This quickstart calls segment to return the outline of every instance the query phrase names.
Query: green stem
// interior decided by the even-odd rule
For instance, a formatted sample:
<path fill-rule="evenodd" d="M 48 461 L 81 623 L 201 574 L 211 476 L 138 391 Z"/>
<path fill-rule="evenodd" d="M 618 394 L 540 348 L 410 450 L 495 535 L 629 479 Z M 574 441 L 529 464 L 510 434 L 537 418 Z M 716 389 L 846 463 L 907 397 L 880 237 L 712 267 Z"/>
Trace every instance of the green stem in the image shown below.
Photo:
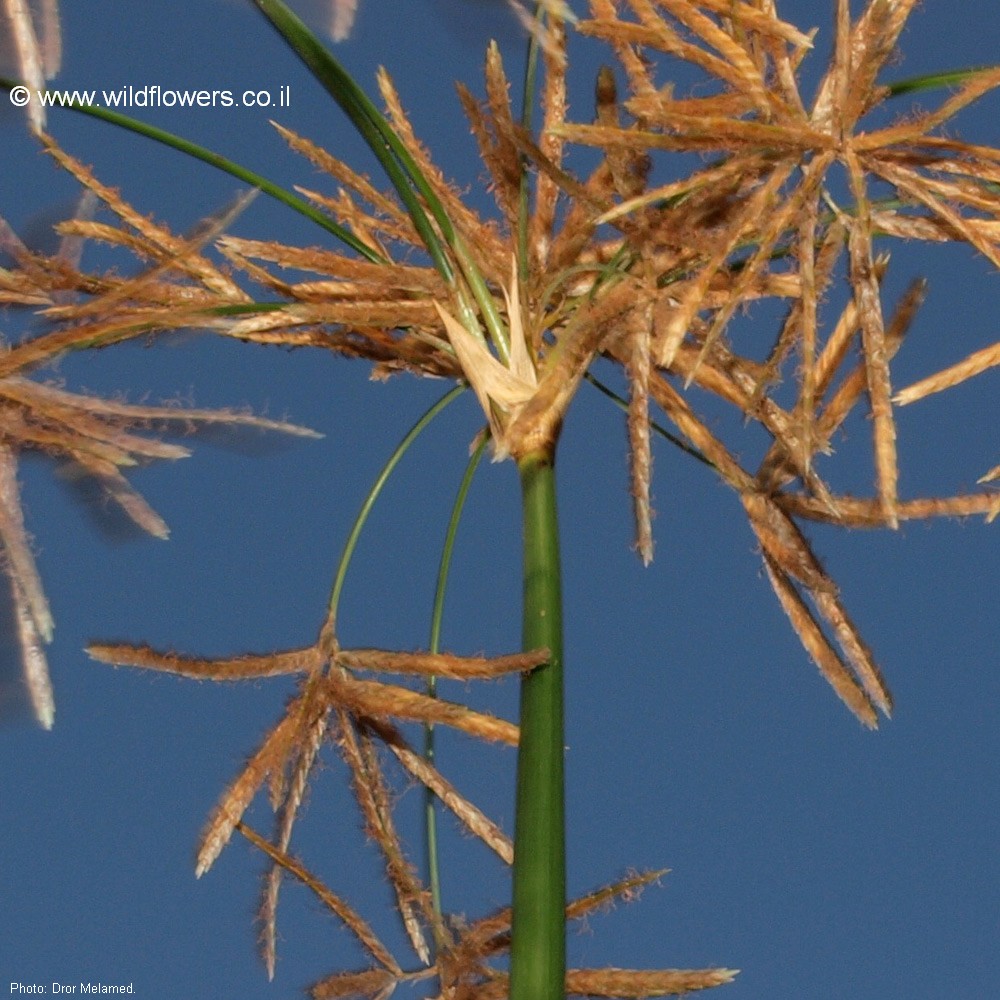
<path fill-rule="evenodd" d="M 396 466 L 412 443 L 440 412 L 465 390 L 465 384 L 460 384 L 451 389 L 427 410 L 402 439 L 377 477 L 363 503 L 350 532 L 338 565 L 329 602 L 329 608 L 324 630 L 335 636 L 340 598 L 350 563 L 365 524 L 378 497 Z"/>
<path fill-rule="evenodd" d="M 509 1000 L 561 1000 L 565 994 L 565 839 L 562 626 L 560 564 L 553 447 L 523 455 L 518 463 L 522 489 L 524 546 L 523 649 L 548 647 L 551 659 L 521 680 L 520 741 L 517 778 L 513 888 L 513 931 Z"/>
<path fill-rule="evenodd" d="M 484 431 L 476 448 L 470 457 L 453 506 L 447 529 L 439 567 L 433 606 L 429 649 L 431 653 L 439 653 L 445 596 L 453 551 L 459 525 L 471 484 L 489 442 L 489 435 Z M 436 815 L 437 796 L 430 788 L 424 787 L 424 807 L 428 878 L 433 910 L 438 919 L 439 925 L 443 926 L 443 917 Z M 434 725 L 425 723 L 424 757 L 430 765 L 435 765 Z M 425 690 L 430 697 L 437 697 L 437 677 L 429 676 Z"/>

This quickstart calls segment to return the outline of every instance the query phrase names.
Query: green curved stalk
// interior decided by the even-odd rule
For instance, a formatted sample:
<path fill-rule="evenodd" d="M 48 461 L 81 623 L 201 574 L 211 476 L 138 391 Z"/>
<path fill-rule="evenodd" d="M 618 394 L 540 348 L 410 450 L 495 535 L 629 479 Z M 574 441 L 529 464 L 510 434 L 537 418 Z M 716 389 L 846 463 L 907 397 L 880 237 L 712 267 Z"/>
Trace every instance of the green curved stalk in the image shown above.
<path fill-rule="evenodd" d="M 518 461 L 522 492 L 524 546 L 523 649 L 549 647 L 550 661 L 530 673 L 521 681 L 520 734 L 517 774 L 510 1000 L 562 1000 L 565 994 L 565 836 L 562 613 L 559 545 L 553 448 L 529 453 Z"/>
<path fill-rule="evenodd" d="M 457 531 L 471 484 L 489 442 L 489 434 L 483 433 L 477 446 L 470 457 L 455 499 L 446 532 L 436 584 L 432 615 L 429 646 L 430 653 L 439 653 L 445 595 Z M 440 923 L 443 919 L 437 829 L 436 795 L 430 788 L 424 787 L 424 805 L 427 869 L 433 909 Z M 434 764 L 435 754 L 434 725 L 424 724 L 424 756 L 429 764 Z M 432 676 L 427 679 L 426 690 L 429 696 L 436 697 L 438 679 Z"/>
<path fill-rule="evenodd" d="M 424 413 L 398 444 L 373 484 L 361 507 L 349 534 L 336 572 L 330 598 L 326 629 L 335 634 L 336 620 L 340 598 L 350 562 L 364 526 L 377 499 L 397 464 L 413 442 L 441 411 L 465 390 L 465 385 L 458 385 L 445 394 Z"/>

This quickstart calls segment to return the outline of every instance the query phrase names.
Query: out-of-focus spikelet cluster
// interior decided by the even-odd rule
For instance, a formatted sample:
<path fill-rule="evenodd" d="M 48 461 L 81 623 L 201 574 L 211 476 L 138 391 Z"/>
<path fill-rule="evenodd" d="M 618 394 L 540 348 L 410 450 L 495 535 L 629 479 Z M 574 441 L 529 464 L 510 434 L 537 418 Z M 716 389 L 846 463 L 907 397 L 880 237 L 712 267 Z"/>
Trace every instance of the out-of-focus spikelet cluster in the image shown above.
<path fill-rule="evenodd" d="M 58 0 L 1 0 L 0 5 L 0 75 L 11 76 L 21 80 L 35 92 L 44 89 L 46 80 L 58 74 L 62 56 L 61 30 Z M 30 126 L 40 130 L 45 126 L 45 110 L 40 102 L 31 100 L 25 108 Z"/>
<path fill-rule="evenodd" d="M 87 177 L 88 189 L 75 219 L 65 224 L 61 248 L 52 258 L 32 252 L 0 217 L 0 251 L 10 263 L 0 267 L 0 305 L 30 307 L 51 329 L 0 349 L 0 561 L 11 583 L 16 627 L 27 688 L 37 720 L 47 729 L 53 724 L 55 705 L 43 646 L 52 639 L 54 625 L 25 529 L 17 478 L 17 459 L 22 450 L 41 451 L 68 464 L 74 473 L 91 477 L 134 523 L 157 538 L 168 537 L 168 525 L 128 482 L 122 470 L 156 459 L 179 459 L 190 455 L 188 448 L 146 436 L 141 432 L 155 430 L 189 433 L 206 424 L 236 424 L 317 437 L 313 432 L 286 423 L 228 411 L 131 404 L 68 391 L 56 384 L 29 376 L 67 351 L 125 339 L 146 328 L 121 318 L 130 309 L 130 300 L 117 294 L 123 284 L 146 289 L 144 295 L 169 284 L 155 279 L 156 265 L 141 279 L 93 278 L 78 270 L 82 238 L 100 236 L 105 228 L 87 219 L 95 191 L 138 228 L 127 244 L 148 259 L 174 261 L 180 249 L 189 270 L 191 246 L 135 214 L 111 192 Z M 90 296 L 102 295 L 101 320 L 90 323 Z M 121 310 L 116 321 L 106 318 L 111 301 Z M 208 264 L 201 276 L 209 281 L 220 273 Z M 212 302 L 221 288 L 213 281 Z M 138 309 L 140 314 L 149 308 L 148 301 Z"/>

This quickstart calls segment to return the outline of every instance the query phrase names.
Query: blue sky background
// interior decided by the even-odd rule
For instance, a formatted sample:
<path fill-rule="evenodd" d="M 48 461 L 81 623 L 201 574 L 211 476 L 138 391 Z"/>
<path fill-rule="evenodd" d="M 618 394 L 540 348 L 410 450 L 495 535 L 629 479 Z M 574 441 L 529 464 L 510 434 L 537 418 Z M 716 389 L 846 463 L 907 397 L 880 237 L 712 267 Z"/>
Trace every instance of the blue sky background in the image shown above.
<path fill-rule="evenodd" d="M 904 525 L 897 534 L 808 530 L 895 691 L 897 714 L 875 734 L 862 730 L 816 673 L 772 595 L 738 500 L 705 469 L 660 440 L 655 449 L 656 562 L 644 570 L 633 552 L 622 416 L 585 386 L 570 411 L 559 455 L 567 627 L 570 892 L 577 896 L 632 869 L 671 867 L 661 887 L 570 934 L 574 966 L 739 967 L 743 973 L 717 996 L 740 1000 L 911 1000 L 991 997 L 1000 978 L 1000 806 L 995 763 L 1000 753 L 1000 705 L 995 618 L 996 527 L 969 521 Z M 240 435 L 228 441 L 194 439 L 192 459 L 139 469 L 130 477 L 173 528 L 167 544 L 125 530 L 112 511 L 84 502 L 47 459 L 26 457 L 20 470 L 26 511 L 58 629 L 49 652 L 58 704 L 54 731 L 37 730 L 23 707 L 9 710 L 1 734 L 0 983 L 132 982 L 141 998 L 290 998 L 322 975 L 360 963 L 350 938 L 303 888 L 285 882 L 276 980 L 269 985 L 253 950 L 261 858 L 237 839 L 203 880 L 193 879 L 193 846 L 215 800 L 280 712 L 291 687 L 280 680 L 225 688 L 92 664 L 81 650 L 89 640 L 127 640 L 211 656 L 308 644 L 315 636 L 344 537 L 372 479 L 402 434 L 443 389 L 407 378 L 371 385 L 364 366 L 317 352 L 282 352 L 194 335 L 66 358 L 52 374 L 74 388 L 282 415 L 325 433 L 318 443 Z M 65 1 L 63 87 L 292 88 L 293 105 L 280 119 L 355 164 L 368 162 L 346 123 L 247 3 L 219 0 Z M 432 587 L 449 507 L 480 419 L 472 399 L 461 399 L 421 438 L 383 496 L 352 565 L 340 617 L 344 645 L 426 646 Z M 508 12 L 485 0 L 362 0 L 355 34 L 336 53 L 365 85 L 386 64 L 435 157 L 485 212 L 480 169 L 451 84 L 458 77 L 478 91 L 484 41 L 497 34 L 516 79 L 523 42 Z M 511 651 L 519 643 L 519 504 L 515 471 L 510 463 L 481 468 L 461 531 L 443 645 L 462 653 Z M 930 278 L 930 294 L 894 370 L 898 386 L 996 340 L 997 279 L 987 263 L 964 249 L 895 246 L 890 301 L 918 274 Z M 136 206 L 182 231 L 234 196 L 235 182 L 146 141 L 77 115 L 54 113 L 50 131 Z M 951 393 L 900 413 L 904 497 L 967 491 L 1000 457 L 993 372 Z M 330 753 L 293 839 L 294 853 L 358 907 L 405 957 L 384 877 L 363 844 L 341 765 Z M 287 151 L 258 110 L 136 111 L 284 182 L 331 187 Z M 995 60 L 1000 20 L 929 0 L 912 16 L 890 78 Z M 75 189 L 7 116 L 0 211 L 19 229 L 72 200 Z M 441 769 L 510 831 L 514 754 L 441 735 Z M 446 906 L 473 919 L 507 902 L 507 875 L 489 853 L 453 830 L 447 818 Z M 870 492 L 869 426 L 859 413 L 825 467 L 837 489 Z M 260 197 L 234 228 L 239 234 L 316 242 L 316 231 Z M 831 35 L 829 5 L 800 1 L 779 6 L 800 27 L 820 26 L 816 55 L 825 58 Z M 997 97 L 989 97 L 958 123 L 969 140 L 997 145 Z M 588 121 L 599 47 L 581 45 L 573 115 Z M 515 684 L 453 693 L 514 717 Z M 749 460 L 761 442 L 720 410 L 708 417 Z M 417 790 L 399 799 L 418 857 Z M 9 692 L 19 669 L 9 636 L 0 674 Z M 0 330 L 15 337 L 22 319 L 0 313 Z M 267 831 L 267 809 L 257 804 L 250 820 Z M 745 335 L 772 337 L 766 320 Z"/>

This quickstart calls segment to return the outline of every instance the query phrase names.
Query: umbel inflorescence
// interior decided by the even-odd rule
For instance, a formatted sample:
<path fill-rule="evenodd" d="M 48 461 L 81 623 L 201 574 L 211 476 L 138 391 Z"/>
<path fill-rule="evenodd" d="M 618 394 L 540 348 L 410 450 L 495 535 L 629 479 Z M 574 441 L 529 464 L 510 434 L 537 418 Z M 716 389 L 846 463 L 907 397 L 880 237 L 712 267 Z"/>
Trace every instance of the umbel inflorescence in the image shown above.
<path fill-rule="evenodd" d="M 834 3 L 831 57 L 814 93 L 804 93 L 799 70 L 814 57 L 821 37 L 782 21 L 773 0 L 591 0 L 590 15 L 574 29 L 606 42 L 618 65 L 598 75 L 593 120 L 568 120 L 566 25 L 552 16 L 544 33 L 540 126 L 531 134 L 511 107 L 507 75 L 496 47 L 487 52 L 484 101 L 459 88 L 498 211 L 486 220 L 466 205 L 417 139 L 387 73 L 378 78 L 389 126 L 426 184 L 405 204 L 308 139 L 278 124 L 280 135 L 335 184 L 301 194 L 351 236 L 349 249 L 220 236 L 213 242 L 225 265 L 157 230 L 48 139 L 49 151 L 118 216 L 119 226 L 80 220 L 64 225 L 66 234 L 123 246 L 155 262 L 135 280 L 83 274 L 24 253 L 3 279 L 25 303 L 34 297 L 60 324 L 60 348 L 194 326 L 247 342 L 321 348 L 368 361 L 379 380 L 400 372 L 466 383 L 480 400 L 495 456 L 518 458 L 554 445 L 575 391 L 598 357 L 620 365 L 628 383 L 627 423 L 638 551 L 651 560 L 651 414 L 656 410 L 738 496 L 777 597 L 811 658 L 846 705 L 868 727 L 891 710 L 891 698 L 878 666 L 801 526 L 809 520 L 847 527 L 895 527 L 905 519 L 997 513 L 993 491 L 926 499 L 901 497 L 895 410 L 1000 363 L 997 344 L 901 390 L 893 384 L 892 365 L 924 294 L 918 281 L 887 311 L 881 292 L 893 239 L 967 242 L 995 265 L 1000 263 L 1000 151 L 961 142 L 943 130 L 954 114 L 1000 83 L 998 69 L 956 75 L 936 108 L 893 121 L 875 113 L 897 92 L 881 80 L 915 0 L 874 0 L 854 19 L 845 0 Z M 354 932 L 372 957 L 370 970 L 335 975 L 314 988 L 315 996 L 384 995 L 399 981 L 436 975 L 442 997 L 506 996 L 506 976 L 494 960 L 509 945 L 509 913 L 494 915 L 457 931 L 433 909 L 395 829 L 379 746 L 428 787 L 506 862 L 511 854 L 507 837 L 410 746 L 400 723 L 448 724 L 485 740 L 517 743 L 514 725 L 367 675 L 388 672 L 472 678 L 529 670 L 546 660 L 545 649 L 489 660 L 340 648 L 333 611 L 311 645 L 291 651 L 211 661 L 123 645 L 94 645 L 90 654 L 104 661 L 221 680 L 288 674 L 300 677 L 298 693 L 223 798 L 204 835 L 197 865 L 206 870 L 237 828 L 271 857 L 264 907 L 265 955 L 273 966 L 278 885 L 283 871 L 307 883 Z M 329 741 L 347 762 L 366 828 L 381 850 L 413 948 L 429 968 L 407 974 L 359 915 L 290 854 L 292 827 L 319 752 Z M 576 970 L 567 975 L 568 992 L 604 996 L 662 995 L 726 983 L 730 970 Z M 870 413 L 874 491 L 871 497 L 840 496 L 823 477 L 844 421 L 860 407 Z M 770 443 L 760 463 L 749 468 L 696 407 L 706 392 L 764 430 Z M 765 299 L 781 304 L 783 317 L 763 353 L 733 318 Z M 270 842 L 244 826 L 242 813 L 266 783 L 279 820 Z M 594 147 L 600 164 L 585 178 L 570 173 L 564 155 L 570 143 Z M 675 96 L 668 70 L 679 59 L 704 76 L 690 96 Z M 575 916 L 645 880 L 641 877 L 570 905 Z M 0 390 L 27 391 L 20 367 L 7 367 Z M 850 296 L 836 312 L 825 304 L 845 275 Z M 699 157 L 689 173 L 670 167 L 677 153 Z M 52 292 L 69 288 L 73 304 L 55 306 Z M 6 430 L 8 452 L 30 441 Z M 834 170 L 847 180 L 837 198 Z M 628 85 L 620 101 L 615 76 Z"/>

